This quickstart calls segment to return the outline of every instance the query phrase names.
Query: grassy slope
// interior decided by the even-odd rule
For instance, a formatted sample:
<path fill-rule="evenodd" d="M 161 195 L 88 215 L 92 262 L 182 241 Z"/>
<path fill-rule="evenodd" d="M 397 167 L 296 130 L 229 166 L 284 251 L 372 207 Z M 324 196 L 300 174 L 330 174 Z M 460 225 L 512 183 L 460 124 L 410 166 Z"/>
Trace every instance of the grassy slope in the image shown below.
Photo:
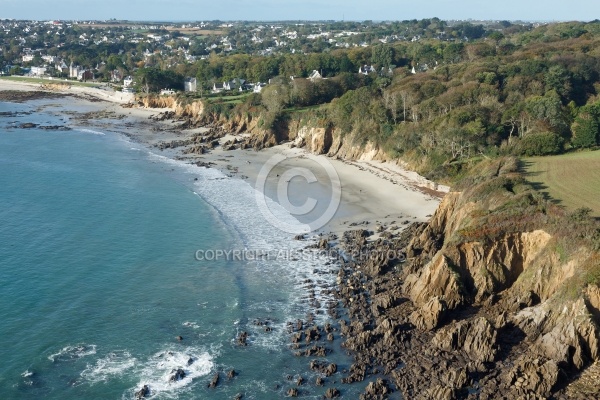
<path fill-rule="evenodd" d="M 535 185 L 539 190 L 548 194 L 560 204 L 571 210 L 581 207 L 588 207 L 592 209 L 594 216 L 600 217 L 600 151 L 588 151 L 548 157 L 523 158 L 523 164 L 527 179 Z"/>

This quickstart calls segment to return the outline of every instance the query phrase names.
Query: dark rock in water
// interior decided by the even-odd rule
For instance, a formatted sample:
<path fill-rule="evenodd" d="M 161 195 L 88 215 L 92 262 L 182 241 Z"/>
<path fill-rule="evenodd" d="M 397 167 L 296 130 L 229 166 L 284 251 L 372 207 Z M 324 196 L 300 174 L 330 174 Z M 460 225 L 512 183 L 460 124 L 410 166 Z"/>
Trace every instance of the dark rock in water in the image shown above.
<path fill-rule="evenodd" d="M 19 125 L 19 128 L 24 129 L 28 129 L 37 127 L 38 125 L 34 123 L 28 122 L 26 123 L 22 123 L 24 124 Z"/>
<path fill-rule="evenodd" d="M 140 390 L 135 393 L 136 399 L 140 399 L 144 398 L 150 394 L 150 390 L 148 386 L 149 385 L 144 385 Z"/>
<path fill-rule="evenodd" d="M 230 379 L 234 378 L 237 374 L 235 370 L 233 369 L 232 369 L 227 372 L 227 378 Z"/>
<path fill-rule="evenodd" d="M 305 239 L 305 235 L 303 234 L 298 234 L 300 235 L 296 235 L 294 238 L 294 240 L 303 240 Z"/>
<path fill-rule="evenodd" d="M 189 366 L 193 364 L 194 360 L 192 357 L 190 357 L 187 362 L 188 367 Z"/>
<path fill-rule="evenodd" d="M 304 378 L 301 376 L 299 376 L 296 382 L 297 386 L 301 386 L 303 383 L 304 382 Z"/>
<path fill-rule="evenodd" d="M 327 348 L 320 346 L 315 345 L 302 351 L 296 352 L 295 355 L 298 356 L 313 356 L 324 357 L 331 352 L 331 350 Z"/>
<path fill-rule="evenodd" d="M 67 131 L 72 129 L 70 127 L 55 125 L 49 125 L 47 126 L 39 126 L 40 129 L 47 130 L 65 130 Z"/>
<path fill-rule="evenodd" d="M 314 360 L 312 360 L 310 364 L 310 369 L 321 373 L 328 377 L 332 375 L 337 372 L 337 364 L 333 363 L 328 364 L 322 361 Z"/>
<path fill-rule="evenodd" d="M 322 386 L 324 385 L 324 381 L 323 378 L 319 376 L 319 377 L 316 378 L 316 380 L 315 384 L 318 386 Z"/>
<path fill-rule="evenodd" d="M 391 392 L 387 384 L 388 383 L 379 377 L 375 382 L 370 382 L 367 386 L 364 394 L 361 394 L 360 399 L 363 400 L 382 398 Z"/>
<path fill-rule="evenodd" d="M 328 388 L 325 394 L 325 398 L 332 399 L 332 398 L 336 398 L 340 396 L 340 393 L 338 389 L 336 388 Z"/>
<path fill-rule="evenodd" d="M 243 397 L 244 396 L 240 393 L 239 393 L 234 396 L 234 400 L 241 400 Z"/>
<path fill-rule="evenodd" d="M 180 368 L 171 371 L 173 375 L 170 376 L 169 380 L 170 382 L 174 382 L 178 381 L 182 379 L 186 376 L 186 374 L 184 370 Z"/>
<path fill-rule="evenodd" d="M 176 335 L 176 339 L 179 341 L 182 341 L 183 339 L 183 337 L 178 335 L 177 337 Z"/>
<path fill-rule="evenodd" d="M 295 388 L 290 388 L 287 392 L 287 396 L 290 397 L 298 397 L 298 390 Z"/>
<path fill-rule="evenodd" d="M 215 388 L 219 383 L 220 377 L 218 371 L 213 377 L 211 381 L 208 385 L 209 388 Z"/>
<path fill-rule="evenodd" d="M 242 346 L 246 346 L 247 345 L 247 341 L 248 333 L 244 331 L 240 333 L 237 339 L 237 344 Z"/>

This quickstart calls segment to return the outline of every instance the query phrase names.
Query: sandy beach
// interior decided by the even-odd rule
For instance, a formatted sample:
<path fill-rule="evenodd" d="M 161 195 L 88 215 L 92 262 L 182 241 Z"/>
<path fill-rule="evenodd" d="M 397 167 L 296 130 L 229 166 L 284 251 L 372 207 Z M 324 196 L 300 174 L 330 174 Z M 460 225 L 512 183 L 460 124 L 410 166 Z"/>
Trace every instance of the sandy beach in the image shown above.
<path fill-rule="evenodd" d="M 396 164 L 376 161 L 347 161 L 332 159 L 322 155 L 315 156 L 288 143 L 257 151 L 250 149 L 225 150 L 222 144 L 203 154 L 183 154 L 188 145 L 162 151 L 157 148 L 158 144 L 184 140 L 209 130 L 205 128 L 181 129 L 175 120 L 154 121 L 149 119 L 169 109 L 148 109 L 135 106 L 131 107 L 130 100 L 123 100 L 119 93 L 90 87 L 72 86 L 49 92 L 77 96 L 82 102 L 122 121 L 124 133 L 135 141 L 147 145 L 155 152 L 190 163 L 201 163 L 218 169 L 231 178 L 243 180 L 290 210 L 295 210 L 308 203 L 314 203 L 315 207 L 309 213 L 301 213 L 295 217 L 306 224 L 325 213 L 335 197 L 332 191 L 332 176 L 323 168 L 328 166 L 335 171 L 333 179 L 339 179 L 341 195 L 339 203 L 325 225 L 318 226 L 316 231 L 322 233 L 331 232 L 339 234 L 354 227 L 375 230 L 400 231 L 411 222 L 426 221 L 436 208 L 448 187 L 439 186 Z M 0 79 L 0 91 L 42 91 L 41 85 L 11 80 Z M 266 176 L 264 166 L 274 157 L 282 158 Z M 223 144 L 244 136 L 227 134 L 218 141 Z M 282 200 L 282 189 L 286 194 Z M 97 123 L 89 119 L 90 124 Z M 286 181 L 280 180 L 287 176 Z"/>

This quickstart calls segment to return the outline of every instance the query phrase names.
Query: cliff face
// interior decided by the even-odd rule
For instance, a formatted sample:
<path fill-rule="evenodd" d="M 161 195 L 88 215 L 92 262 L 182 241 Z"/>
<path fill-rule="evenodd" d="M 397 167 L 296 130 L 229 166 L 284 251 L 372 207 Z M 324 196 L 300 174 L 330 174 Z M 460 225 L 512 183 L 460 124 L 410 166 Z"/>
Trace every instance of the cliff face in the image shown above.
<path fill-rule="evenodd" d="M 407 254 L 410 258 L 405 273 L 402 290 L 414 305 L 413 321 L 431 320 L 422 322 L 425 329 L 443 325 L 445 320 L 453 318 L 453 312 L 470 308 L 477 311 L 470 317 L 447 325 L 444 329 L 451 330 L 462 324 L 468 324 L 483 318 L 492 324 L 491 331 L 483 330 L 491 342 L 497 342 L 497 335 L 504 330 L 524 335 L 516 347 L 521 351 L 505 355 L 515 366 L 500 377 L 507 390 L 517 395 L 530 394 L 545 395 L 560 388 L 558 376 L 582 369 L 599 359 L 600 345 L 600 332 L 598 325 L 600 290 L 596 284 L 576 279 L 577 271 L 587 264 L 597 266 L 597 253 L 584 246 L 567 258 L 559 253 L 556 238 L 543 227 L 548 218 L 545 211 L 532 218 L 530 229 L 519 229 L 518 220 L 533 216 L 534 211 L 528 209 L 517 215 L 508 210 L 522 194 L 505 190 L 502 185 L 510 175 L 516 173 L 515 168 L 500 172 L 500 168 L 482 184 L 490 186 L 490 180 L 498 182 L 500 190 L 477 201 L 478 188 L 448 194 L 429 223 L 423 226 L 407 247 Z M 458 342 L 454 347 L 469 354 L 471 345 L 443 331 L 436 336 L 442 349 Z M 486 233 L 491 227 L 486 225 L 502 217 L 515 220 L 515 228 L 501 233 L 494 231 L 492 239 Z M 445 313 L 431 313 L 433 301 L 444 305 Z M 489 356 L 488 362 L 497 358 Z"/>
<path fill-rule="evenodd" d="M 373 371 L 385 371 L 406 399 L 532 399 L 573 397 L 578 398 L 595 398 L 600 389 L 600 382 L 593 383 L 600 355 L 600 289 L 597 283 L 600 276 L 600 256 L 594 241 L 582 240 L 582 232 L 600 232 L 595 222 L 588 221 L 592 229 L 587 231 L 584 222 L 571 223 L 568 215 L 536 194 L 518 172 L 518 163 L 513 158 L 483 162 L 442 201 L 438 209 L 427 224 L 414 225 L 399 236 L 380 234 L 379 239 L 367 240 L 367 231 L 348 231 L 341 240 L 341 246 L 350 254 L 387 254 L 390 249 L 404 248 L 407 257 L 405 263 L 380 257 L 364 262 L 350 262 L 341 269 L 338 280 L 340 297 L 350 316 L 351 324 L 342 323 L 342 334 L 347 338 L 344 346 L 356 352 L 350 380 L 360 380 Z"/>
<path fill-rule="evenodd" d="M 297 147 L 301 147 L 315 154 L 324 154 L 333 157 L 350 160 L 389 160 L 385 153 L 371 142 L 359 145 L 354 143 L 353 134 L 344 135 L 339 129 L 331 128 L 326 128 L 318 126 L 314 127 L 309 124 L 305 124 L 301 121 L 289 125 L 289 139 L 292 140 Z"/>
<path fill-rule="evenodd" d="M 202 100 L 190 102 L 184 102 L 174 97 L 168 96 L 147 96 L 137 99 L 141 106 L 148 108 L 169 108 L 174 112 L 175 117 L 188 120 L 192 125 L 197 125 L 213 123 L 220 125 L 227 131 L 237 133 L 249 133 L 248 144 L 255 149 L 259 149 L 276 145 L 286 141 L 292 141 L 298 147 L 304 148 L 315 154 L 325 154 L 332 157 L 353 160 L 389 160 L 388 156 L 372 142 L 357 144 L 353 134 L 343 134 L 338 129 L 323 127 L 317 122 L 300 119 L 282 119 L 277 121 L 268 130 L 262 127 L 261 120 L 265 119 L 265 115 L 251 115 L 250 113 L 226 115 L 211 111 Z"/>

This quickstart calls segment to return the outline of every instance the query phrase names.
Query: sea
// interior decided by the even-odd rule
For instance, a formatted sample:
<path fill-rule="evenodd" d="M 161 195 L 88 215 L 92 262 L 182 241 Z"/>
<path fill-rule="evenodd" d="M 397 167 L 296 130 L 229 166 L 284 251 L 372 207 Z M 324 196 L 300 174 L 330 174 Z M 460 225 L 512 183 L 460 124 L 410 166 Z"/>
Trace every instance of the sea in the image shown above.
<path fill-rule="evenodd" d="M 95 110 L 98 106 L 71 98 L 34 100 L 22 103 L 0 102 L 0 399 L 131 399 L 146 384 L 152 399 L 231 399 L 240 393 L 243 399 L 275 399 L 285 397 L 289 388 L 296 387 L 301 398 L 321 399 L 328 387 L 337 387 L 345 398 L 357 398 L 367 384 L 341 385 L 342 371 L 350 367 L 352 360 L 336 339 L 328 356 L 320 360 L 337 363 L 339 372 L 325 379 L 327 385 L 319 387 L 314 384 L 318 374 L 308 368 L 313 357 L 295 357 L 286 325 L 313 313 L 319 325 L 331 320 L 324 310 L 332 298 L 325 290 L 335 283 L 338 265 L 327 256 L 287 257 L 312 242 L 296 240 L 265 221 L 256 204 L 254 188 L 242 180 L 229 177 L 218 171 L 177 161 L 126 137 L 126 129 L 136 129 L 135 121 L 96 117 L 85 121 L 75 116 Z M 273 203 L 277 217 L 290 223 L 298 222 L 282 208 Z M 177 369 L 184 369 L 185 377 L 176 381 L 169 380 Z M 236 343 L 241 332 L 248 332 L 247 346 Z M 217 372 L 221 378 L 215 389 L 207 386 Z M 236 376 L 228 380 L 225 374 L 234 368 Z M 39 126 L 27 129 L 19 126 L 30 122 Z M 316 302 L 308 295 L 315 284 Z M 300 375 L 306 382 L 299 387 L 295 382 Z M 224 254 L 235 249 L 239 257 Z"/>

